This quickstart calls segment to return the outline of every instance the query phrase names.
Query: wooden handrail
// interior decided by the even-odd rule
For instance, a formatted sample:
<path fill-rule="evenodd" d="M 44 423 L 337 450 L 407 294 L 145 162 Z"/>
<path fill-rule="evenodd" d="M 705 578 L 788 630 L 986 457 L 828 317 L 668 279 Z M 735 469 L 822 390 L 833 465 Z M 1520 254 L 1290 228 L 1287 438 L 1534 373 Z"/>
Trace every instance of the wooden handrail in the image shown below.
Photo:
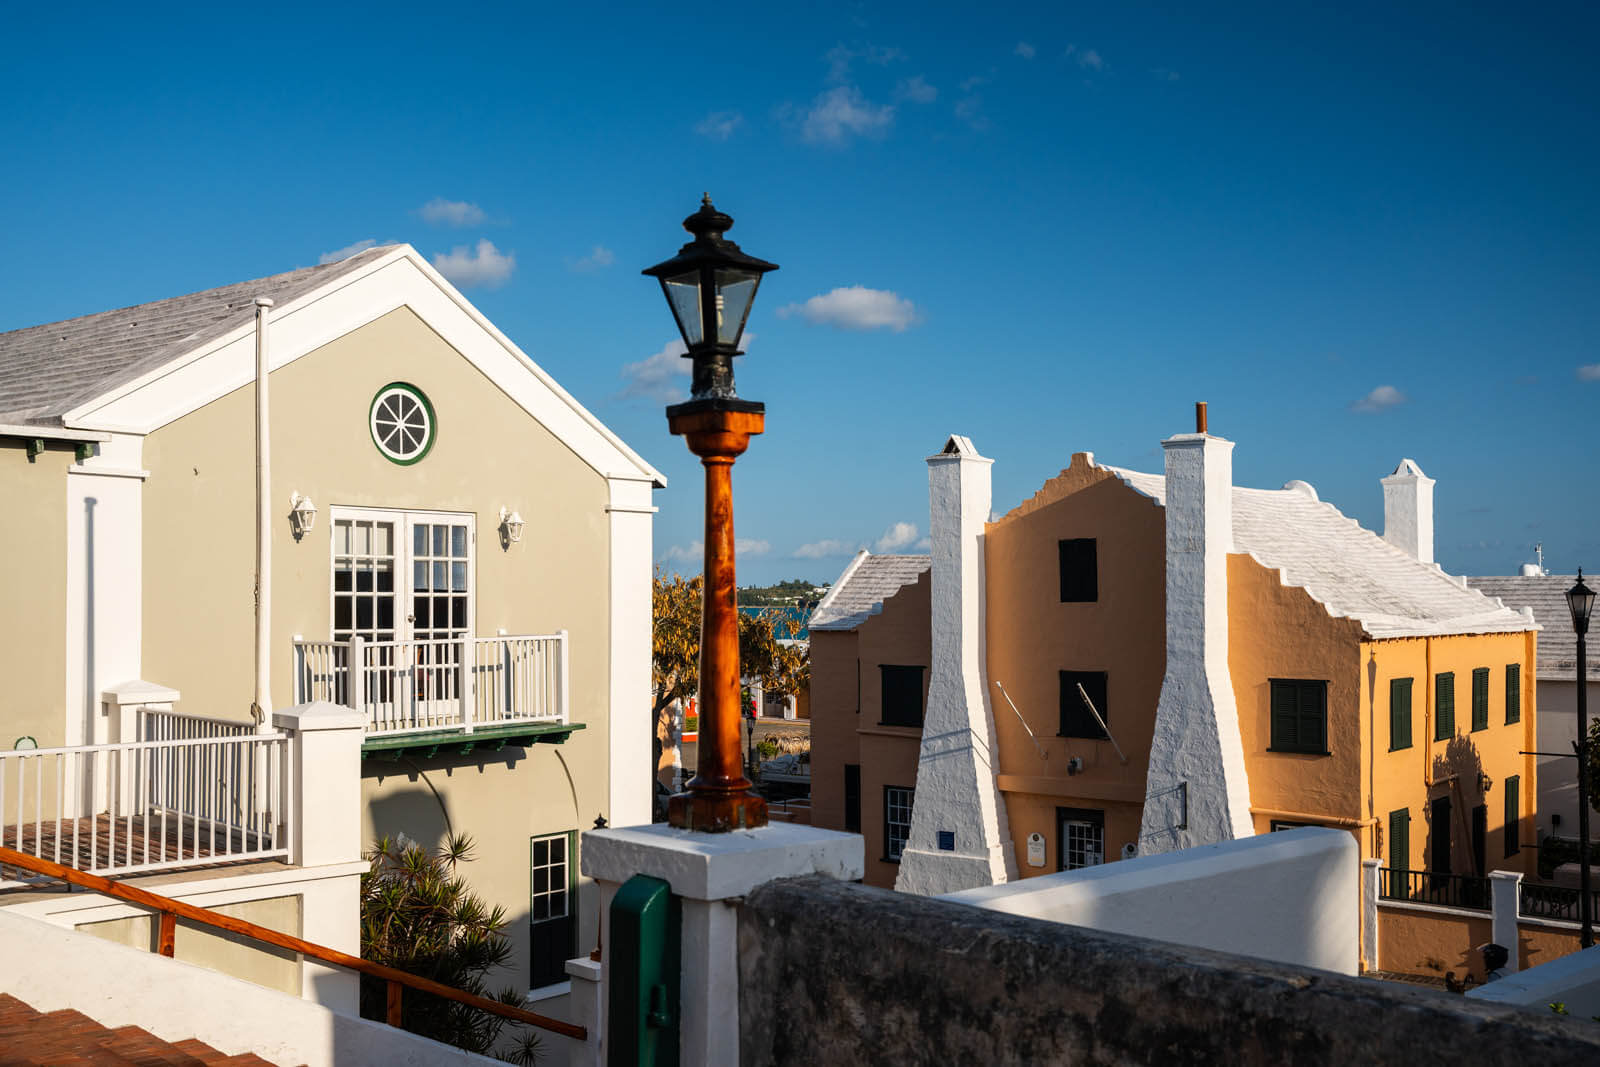
<path fill-rule="evenodd" d="M 0 846 L 0 866 L 13 866 L 67 882 L 121 900 L 156 910 L 162 915 L 158 946 L 163 955 L 172 956 L 174 919 L 181 918 L 237 934 L 329 964 L 341 966 L 387 982 L 388 1022 L 396 1027 L 403 986 L 585 1042 L 588 1036 L 586 1027 L 553 1019 L 302 939 L 216 912 Z"/>

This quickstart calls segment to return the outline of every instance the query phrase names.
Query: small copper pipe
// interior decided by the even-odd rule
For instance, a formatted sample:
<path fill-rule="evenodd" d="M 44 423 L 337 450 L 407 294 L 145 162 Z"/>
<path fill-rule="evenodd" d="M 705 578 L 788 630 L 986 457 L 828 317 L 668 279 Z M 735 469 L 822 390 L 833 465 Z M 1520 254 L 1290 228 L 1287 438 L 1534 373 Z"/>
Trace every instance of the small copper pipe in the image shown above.
<path fill-rule="evenodd" d="M 1196 432 L 1202 434 L 1208 433 L 1207 403 L 1203 401 L 1195 403 L 1196 428 Z"/>

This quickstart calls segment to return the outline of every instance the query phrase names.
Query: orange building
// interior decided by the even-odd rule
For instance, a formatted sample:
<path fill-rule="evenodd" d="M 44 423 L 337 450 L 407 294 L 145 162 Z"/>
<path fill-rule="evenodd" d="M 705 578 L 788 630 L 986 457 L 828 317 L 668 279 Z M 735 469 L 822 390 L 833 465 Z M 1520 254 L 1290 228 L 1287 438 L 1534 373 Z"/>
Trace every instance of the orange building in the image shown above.
<path fill-rule="evenodd" d="M 867 882 L 921 892 L 940 892 L 1307 824 L 1346 828 L 1364 853 L 1396 871 L 1471 874 L 1525 869 L 1534 832 L 1535 742 L 1535 623 L 1442 572 L 1432 561 L 1432 484 L 1409 459 L 1385 480 L 1386 537 L 1364 530 L 1297 481 L 1277 491 L 1233 487 L 1230 441 L 1200 432 L 1168 440 L 1166 477 L 1102 466 L 1085 452 L 1023 504 L 988 523 L 988 462 L 959 437 L 930 461 L 931 556 L 857 556 L 811 617 L 813 824 L 862 832 L 867 839 Z"/>

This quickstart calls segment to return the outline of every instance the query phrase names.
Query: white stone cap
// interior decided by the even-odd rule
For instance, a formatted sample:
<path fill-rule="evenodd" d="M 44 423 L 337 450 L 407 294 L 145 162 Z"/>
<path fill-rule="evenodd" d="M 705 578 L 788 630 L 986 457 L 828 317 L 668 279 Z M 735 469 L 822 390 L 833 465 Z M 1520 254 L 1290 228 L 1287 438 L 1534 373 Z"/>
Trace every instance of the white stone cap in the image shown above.
<path fill-rule="evenodd" d="M 1208 445 L 1226 446 L 1232 448 L 1235 443 L 1231 440 L 1207 433 L 1183 433 L 1164 439 L 1161 443 L 1165 448 L 1198 447 Z"/>
<path fill-rule="evenodd" d="M 994 462 L 992 458 L 980 456 L 970 438 L 962 435 L 951 435 L 940 452 L 930 456 L 925 460 L 929 463 L 952 461 L 962 461 L 989 464 Z"/>
<path fill-rule="evenodd" d="M 660 824 L 583 832 L 580 870 L 589 877 L 619 884 L 640 873 L 666 880 L 675 894 L 694 900 L 713 901 L 744 896 L 757 886 L 779 878 L 821 874 L 844 880 L 859 880 L 864 874 L 864 840 L 861 836 L 788 823 L 774 823 L 760 829 L 717 833 L 691 831 Z"/>
<path fill-rule="evenodd" d="M 149 704 L 171 704 L 180 701 L 180 691 L 142 680 L 131 680 L 116 684 L 102 691 L 101 696 L 102 703 L 118 706 Z"/>
<path fill-rule="evenodd" d="M 305 732 L 310 731 L 342 729 L 365 729 L 367 720 L 363 714 L 342 706 L 323 701 L 316 701 L 273 712 L 273 726 Z"/>
<path fill-rule="evenodd" d="M 601 982 L 602 962 L 585 957 L 579 957 L 566 960 L 564 965 L 566 974 L 573 978 L 596 983 Z"/>
<path fill-rule="evenodd" d="M 1402 458 L 1395 471 L 1380 480 L 1382 484 L 1398 483 L 1419 480 L 1431 483 L 1435 480 L 1429 478 L 1411 458 Z"/>

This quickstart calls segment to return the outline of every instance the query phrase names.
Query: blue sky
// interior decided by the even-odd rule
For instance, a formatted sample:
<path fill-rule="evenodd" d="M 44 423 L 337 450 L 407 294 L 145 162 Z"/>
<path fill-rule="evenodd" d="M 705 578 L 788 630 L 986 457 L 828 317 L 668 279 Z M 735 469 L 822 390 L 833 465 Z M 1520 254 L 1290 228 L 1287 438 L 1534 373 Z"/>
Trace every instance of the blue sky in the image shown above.
<path fill-rule="evenodd" d="M 1368 527 L 1381 527 L 1380 477 L 1409 455 L 1437 480 L 1437 557 L 1452 572 L 1511 573 L 1541 540 L 1552 568 L 1600 567 L 1593 422 L 1600 411 L 1599 73 L 1591 52 L 1600 21 L 1593 6 L 1195 5 L 717 5 L 700 14 L 678 5 L 386 5 L 244 11 L 206 7 L 31 8 L 8 16 L 9 58 L 0 73 L 0 210 L 8 255 L 0 277 L 0 329 L 16 328 L 303 266 L 361 242 L 406 240 L 443 265 L 487 316 L 672 480 L 658 496 L 657 553 L 665 565 L 698 569 L 699 466 L 666 428 L 661 406 L 688 383 L 662 352 L 675 335 L 664 300 L 638 270 L 672 254 L 703 189 L 737 220 L 730 237 L 783 268 L 762 285 L 737 373 L 741 394 L 767 403 L 769 428 L 734 469 L 741 582 L 835 577 L 857 545 L 911 550 L 927 530 L 925 457 L 958 431 L 993 458 L 996 508 L 1011 508 L 1083 449 L 1108 462 L 1159 471 L 1161 437 L 1191 429 L 1193 400 L 1209 401 L 1213 431 L 1235 440 L 1235 481 L 1269 488 L 1298 477 Z"/>

